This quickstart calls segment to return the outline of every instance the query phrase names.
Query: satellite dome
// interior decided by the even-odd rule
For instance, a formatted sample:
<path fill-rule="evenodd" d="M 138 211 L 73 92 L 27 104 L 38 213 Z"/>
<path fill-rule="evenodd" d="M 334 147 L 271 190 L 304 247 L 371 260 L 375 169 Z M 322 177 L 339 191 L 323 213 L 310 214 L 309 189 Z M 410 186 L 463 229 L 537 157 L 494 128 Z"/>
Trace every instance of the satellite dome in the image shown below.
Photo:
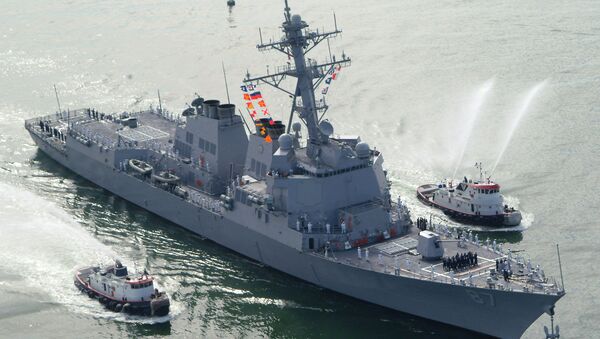
<path fill-rule="evenodd" d="M 331 136 L 333 133 L 333 127 L 331 123 L 327 120 L 324 120 L 319 123 L 319 128 L 323 134 L 327 136 Z"/>
<path fill-rule="evenodd" d="M 196 108 L 202 105 L 204 101 L 205 100 L 201 97 L 197 97 L 191 102 L 191 106 L 196 107 Z"/>
<path fill-rule="evenodd" d="M 195 112 L 194 108 L 190 108 L 192 107 L 188 108 L 184 110 L 183 109 L 182 116 L 190 116 L 195 114 Z"/>
<path fill-rule="evenodd" d="M 287 134 L 283 134 L 279 136 L 278 140 L 280 149 L 286 151 L 288 151 L 292 149 L 293 141 L 293 139 L 291 135 Z"/>
<path fill-rule="evenodd" d="M 299 122 L 294 122 L 292 125 L 292 130 L 295 132 L 300 132 L 301 128 L 301 123 Z"/>
<path fill-rule="evenodd" d="M 358 158 L 368 158 L 370 154 L 370 148 L 368 144 L 364 142 L 359 142 L 356 146 L 355 148 Z"/>
<path fill-rule="evenodd" d="M 293 15 L 292 16 L 292 23 L 298 24 L 301 23 L 302 19 L 301 21 L 301 16 L 297 14 Z"/>

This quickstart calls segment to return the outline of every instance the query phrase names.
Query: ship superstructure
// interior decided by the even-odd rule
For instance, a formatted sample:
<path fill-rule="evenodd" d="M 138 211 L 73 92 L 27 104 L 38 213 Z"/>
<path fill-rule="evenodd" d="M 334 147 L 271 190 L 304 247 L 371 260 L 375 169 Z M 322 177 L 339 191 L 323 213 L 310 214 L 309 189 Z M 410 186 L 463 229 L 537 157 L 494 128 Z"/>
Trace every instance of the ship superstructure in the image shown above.
<path fill-rule="evenodd" d="M 42 151 L 76 173 L 114 193 L 193 232 L 273 268 L 326 288 L 393 309 L 499 337 L 517 338 L 544 312 L 549 312 L 564 294 L 562 287 L 525 259 L 502 249 L 500 245 L 469 234 L 456 234 L 439 225 L 420 230 L 413 226 L 408 210 L 400 199 L 392 200 L 382 154 L 357 137 L 336 137 L 331 123 L 321 118 L 328 105 L 315 97 L 315 90 L 329 70 L 351 62 L 346 56 L 319 64 L 305 55 L 320 42 L 341 32 L 337 29 L 327 33 L 312 32 L 299 15 L 292 15 L 286 0 L 281 41 L 258 45 L 258 49 L 274 49 L 287 54 L 293 63 L 270 75 L 245 78 L 247 85 L 265 83 L 286 91 L 293 97 L 291 117 L 287 124 L 268 118 L 253 118 L 254 131 L 247 137 L 242 117 L 236 114 L 235 106 L 197 97 L 181 115 L 175 115 L 161 108 L 138 112 L 107 114 L 91 109 L 63 112 L 27 121 L 25 126 Z M 288 91 L 280 86 L 282 79 L 296 78 L 294 90 Z M 303 124 L 307 132 L 306 143 L 301 137 Z M 294 115 L 302 121 L 293 123 Z"/>

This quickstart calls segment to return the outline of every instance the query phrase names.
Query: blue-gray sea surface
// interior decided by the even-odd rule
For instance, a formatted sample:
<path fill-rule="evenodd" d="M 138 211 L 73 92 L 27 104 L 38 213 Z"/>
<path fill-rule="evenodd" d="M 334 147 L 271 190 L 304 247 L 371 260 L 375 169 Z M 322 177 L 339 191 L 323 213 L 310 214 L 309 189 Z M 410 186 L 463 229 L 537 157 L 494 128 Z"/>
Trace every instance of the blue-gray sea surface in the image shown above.
<path fill-rule="evenodd" d="M 226 65 L 233 103 L 244 104 L 237 87 L 247 70 L 258 75 L 288 61 L 280 55 L 255 51 L 260 26 L 264 40 L 280 38 L 283 1 L 241 1 L 230 11 L 223 0 L 122 1 L 2 0 L 0 8 L 0 337 L 15 338 L 177 336 L 181 337 L 358 338 L 459 338 L 478 337 L 470 332 L 393 311 L 324 290 L 258 264 L 188 232 L 109 193 L 61 167 L 38 151 L 22 126 L 25 119 L 53 112 L 56 108 L 53 84 L 57 86 L 63 108 L 93 107 L 108 112 L 143 109 L 157 104 L 156 90 L 160 88 L 164 106 L 179 112 L 196 92 L 206 98 L 226 99 L 221 64 Z M 453 176 L 476 175 L 473 163 L 480 161 L 499 183 L 508 201 L 523 211 L 525 219 L 517 231 L 482 231 L 484 235 L 508 242 L 507 247 L 524 250 L 545 267 L 547 274 L 559 277 L 555 244 L 560 244 L 567 295 L 558 303 L 556 320 L 564 338 L 592 338 L 600 334 L 599 196 L 597 187 L 600 177 L 600 1 L 490 1 L 292 0 L 290 4 L 314 29 L 333 28 L 333 11 L 344 34 L 330 42 L 334 53 L 346 52 L 353 59 L 351 68 L 344 68 L 328 92 L 329 116 L 338 134 L 360 134 L 363 140 L 384 153 L 395 193 L 404 196 L 416 217 L 431 213 L 414 198 L 415 186 Z M 170 318 L 145 320 L 114 315 L 79 293 L 72 284 L 72 274 L 77 266 L 109 262 L 112 257 L 153 272 L 174 301 Z M 285 118 L 289 112 L 289 99 L 268 88 L 261 89 L 276 118 Z M 526 333 L 525 338 L 541 338 L 549 317 L 543 315 Z M 326 46 L 310 53 L 317 61 L 329 54 Z"/>

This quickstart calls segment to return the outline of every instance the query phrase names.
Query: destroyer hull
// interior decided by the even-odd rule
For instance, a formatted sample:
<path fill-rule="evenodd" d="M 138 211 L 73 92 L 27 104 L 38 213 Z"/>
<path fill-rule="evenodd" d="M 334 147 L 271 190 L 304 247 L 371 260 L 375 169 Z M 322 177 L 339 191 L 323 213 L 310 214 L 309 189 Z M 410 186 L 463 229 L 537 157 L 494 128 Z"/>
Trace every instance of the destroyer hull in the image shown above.
<path fill-rule="evenodd" d="M 521 293 L 446 284 L 375 272 L 367 269 L 326 259 L 319 255 L 299 251 L 236 222 L 189 203 L 183 199 L 154 186 L 145 183 L 131 176 L 76 151 L 60 151 L 36 134 L 30 132 L 33 139 L 42 151 L 60 164 L 97 185 L 137 205 L 186 229 L 211 240 L 225 247 L 280 271 L 322 287 L 359 299 L 399 311 L 481 333 L 503 338 L 517 338 L 544 312 L 550 309 L 561 296 L 543 294 Z"/>

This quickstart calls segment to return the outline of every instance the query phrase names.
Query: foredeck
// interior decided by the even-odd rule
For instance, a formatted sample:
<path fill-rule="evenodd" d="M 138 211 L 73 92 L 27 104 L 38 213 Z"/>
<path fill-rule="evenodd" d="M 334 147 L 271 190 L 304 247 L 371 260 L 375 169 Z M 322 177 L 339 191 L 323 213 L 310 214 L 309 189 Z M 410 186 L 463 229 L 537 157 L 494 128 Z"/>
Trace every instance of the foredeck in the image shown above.
<path fill-rule="evenodd" d="M 364 269 L 381 273 L 441 283 L 520 292 L 552 294 L 563 294 L 562 288 L 552 279 L 546 278 L 542 269 L 527 261 L 521 252 L 517 253 L 502 250 L 502 246 L 492 241 L 481 241 L 471 234 L 457 235 L 444 226 L 436 225 L 430 230 L 440 235 L 444 252 L 443 257 L 447 258 L 468 253 L 477 254 L 477 265 L 466 265 L 460 269 L 449 269 L 442 259 L 432 261 L 424 260 L 417 250 L 419 228 L 412 227 L 411 233 L 405 236 L 391 239 L 360 249 L 360 258 L 357 249 L 345 251 L 324 253 L 314 253 L 328 259 Z M 509 270 L 513 273 L 505 280 L 503 270 Z"/>

